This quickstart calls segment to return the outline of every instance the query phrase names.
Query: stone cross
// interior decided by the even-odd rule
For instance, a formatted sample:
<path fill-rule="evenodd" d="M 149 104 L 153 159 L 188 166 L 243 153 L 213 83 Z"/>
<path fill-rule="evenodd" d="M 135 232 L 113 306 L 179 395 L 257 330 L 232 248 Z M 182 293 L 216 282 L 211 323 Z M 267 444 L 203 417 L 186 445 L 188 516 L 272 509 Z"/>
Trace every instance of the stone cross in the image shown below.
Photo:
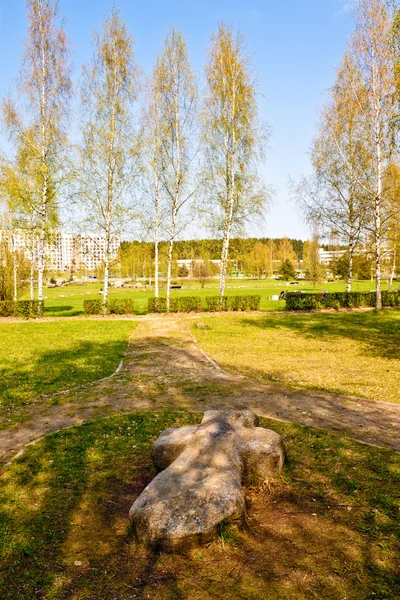
<path fill-rule="evenodd" d="M 132 506 L 129 514 L 132 526 L 138 540 L 150 546 L 172 550 L 208 542 L 216 536 L 218 524 L 243 519 L 245 512 L 245 501 L 241 484 L 259 483 L 271 478 L 281 470 L 284 460 L 284 447 L 281 438 L 276 432 L 258 427 L 258 417 L 250 411 L 211 411 L 206 412 L 200 425 L 170 428 L 163 432 L 153 446 L 152 457 L 156 468 L 161 470 L 136 500 Z"/>

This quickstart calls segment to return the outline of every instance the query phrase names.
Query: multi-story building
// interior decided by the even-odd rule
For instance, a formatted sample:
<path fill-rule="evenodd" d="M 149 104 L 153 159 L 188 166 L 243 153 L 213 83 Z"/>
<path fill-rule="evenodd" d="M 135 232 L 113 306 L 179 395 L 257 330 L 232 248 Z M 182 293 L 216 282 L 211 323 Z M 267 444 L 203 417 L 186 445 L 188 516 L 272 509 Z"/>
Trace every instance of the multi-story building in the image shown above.
<path fill-rule="evenodd" d="M 75 236 L 75 263 L 78 268 L 84 268 L 90 271 L 99 268 L 104 264 L 104 260 L 106 256 L 107 246 L 107 241 L 104 235 L 94 233 L 92 234 L 79 235 Z M 119 236 L 114 236 L 110 242 L 109 253 L 112 259 L 117 257 L 120 244 L 120 240 Z"/>
<path fill-rule="evenodd" d="M 45 265 L 48 270 L 62 272 L 67 270 L 83 268 L 89 271 L 95 270 L 103 265 L 106 254 L 107 245 L 105 236 L 98 234 L 70 234 L 60 231 L 53 231 L 47 234 L 45 242 Z M 0 241 L 5 241 L 13 251 L 22 251 L 29 260 L 36 260 L 38 237 L 37 232 L 21 229 L 2 229 L 0 233 Z M 119 236 L 115 236 L 110 245 L 110 255 L 112 259 L 117 258 L 120 241 Z"/>
<path fill-rule="evenodd" d="M 332 261 L 340 259 L 346 252 L 345 250 L 335 250 L 327 251 L 320 247 L 319 252 L 319 260 L 322 265 L 329 265 Z"/>

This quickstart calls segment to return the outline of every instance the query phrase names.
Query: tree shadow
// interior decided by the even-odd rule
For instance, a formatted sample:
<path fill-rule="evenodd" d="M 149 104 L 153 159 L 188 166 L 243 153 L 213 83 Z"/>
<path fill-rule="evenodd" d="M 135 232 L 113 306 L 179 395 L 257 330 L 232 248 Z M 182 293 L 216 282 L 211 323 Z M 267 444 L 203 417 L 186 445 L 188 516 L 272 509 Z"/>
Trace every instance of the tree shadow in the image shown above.
<path fill-rule="evenodd" d="M 366 355 L 377 356 L 396 360 L 400 359 L 400 319 L 393 319 L 393 312 L 379 314 L 369 311 L 362 313 L 316 314 L 315 313 L 268 316 L 255 318 L 244 318 L 240 320 L 243 325 L 262 329 L 276 330 L 285 329 L 291 330 L 299 334 L 299 343 L 301 343 L 301 338 L 318 339 L 325 341 L 334 338 L 344 338 L 361 343 L 363 347 L 363 351 Z"/>
<path fill-rule="evenodd" d="M 166 412 L 161 413 L 147 412 L 83 425 L 49 437 L 30 449 L 3 475 L 2 510 L 3 561 L 1 568 L 0 595 L 3 600 L 33 600 L 38 598 L 103 600 L 107 598 L 126 600 L 169 598 L 179 600 L 240 598 L 244 600 L 289 600 L 354 598 L 395 600 L 400 596 L 399 561 L 400 525 L 398 519 L 398 491 L 400 484 L 400 457 L 396 453 L 362 446 L 342 436 L 267 420 L 262 423 L 282 434 L 288 451 L 283 475 L 261 487 L 246 489 L 248 517 L 245 529 L 232 528 L 223 543 L 219 541 L 182 553 L 158 553 L 145 549 L 133 539 L 128 528 L 128 508 L 155 474 L 150 458 L 151 443 L 165 427 L 192 424 L 199 417 Z"/>
<path fill-rule="evenodd" d="M 14 406 L 37 401 L 43 395 L 49 394 L 78 385 L 94 381 L 112 373 L 125 353 L 126 347 L 126 337 L 119 340 L 111 340 L 106 342 L 90 341 L 77 342 L 66 349 L 38 351 L 33 362 L 16 364 L 11 361 L 0 369 L 0 404 Z"/>
<path fill-rule="evenodd" d="M 71 311 L 74 307 L 71 305 L 67 305 L 47 306 L 45 304 L 43 312 L 45 316 L 48 312 L 54 313 L 67 312 L 65 313 L 72 314 L 68 311 Z M 83 311 L 79 311 L 80 313 Z"/>

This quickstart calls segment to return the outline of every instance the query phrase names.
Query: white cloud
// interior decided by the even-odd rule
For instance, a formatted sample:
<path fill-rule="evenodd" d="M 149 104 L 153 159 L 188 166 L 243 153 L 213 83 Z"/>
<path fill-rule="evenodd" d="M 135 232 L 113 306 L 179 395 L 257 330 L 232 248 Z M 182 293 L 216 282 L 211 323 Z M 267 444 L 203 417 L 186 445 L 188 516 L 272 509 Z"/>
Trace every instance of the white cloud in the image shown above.
<path fill-rule="evenodd" d="M 347 1 L 345 2 L 341 2 L 341 7 L 336 11 L 335 16 L 337 17 L 342 15 L 347 14 L 352 12 L 354 8 L 354 1 Z"/>

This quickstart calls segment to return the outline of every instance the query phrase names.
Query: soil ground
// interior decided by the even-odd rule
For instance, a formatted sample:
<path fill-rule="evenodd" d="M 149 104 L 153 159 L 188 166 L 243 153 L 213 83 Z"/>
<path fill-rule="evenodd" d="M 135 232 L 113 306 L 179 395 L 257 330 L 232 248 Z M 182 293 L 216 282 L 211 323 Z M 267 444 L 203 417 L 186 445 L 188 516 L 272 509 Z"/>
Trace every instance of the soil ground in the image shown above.
<path fill-rule="evenodd" d="M 222 371 L 198 346 L 190 331 L 190 320 L 181 316 L 152 315 L 139 318 L 140 324 L 132 333 L 122 368 L 113 376 L 101 381 L 47 397 L 38 398 L 35 403 L 14 409 L 13 415 L 5 409 L 2 415 L 0 437 L 0 462 L 9 460 L 29 444 L 49 433 L 96 418 L 146 409 L 172 408 L 203 412 L 208 409 L 250 409 L 262 416 L 324 429 L 340 430 L 357 440 L 372 445 L 385 446 L 400 452 L 400 405 L 369 401 L 326 393 L 309 393 L 302 390 L 287 390 L 252 379 Z"/>

